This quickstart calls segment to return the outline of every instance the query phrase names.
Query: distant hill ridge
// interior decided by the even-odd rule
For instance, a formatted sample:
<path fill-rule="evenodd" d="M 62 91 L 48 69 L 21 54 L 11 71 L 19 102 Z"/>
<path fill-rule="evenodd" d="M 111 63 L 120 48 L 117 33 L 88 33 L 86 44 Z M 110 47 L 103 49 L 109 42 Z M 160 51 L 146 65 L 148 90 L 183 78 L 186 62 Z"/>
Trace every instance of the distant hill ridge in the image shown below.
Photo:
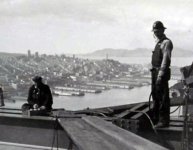
<path fill-rule="evenodd" d="M 151 57 L 152 53 L 152 50 L 150 49 L 143 48 L 139 48 L 132 50 L 125 49 L 121 49 L 105 48 L 106 49 L 97 50 L 93 52 L 85 54 L 80 54 L 84 56 L 97 57 L 103 57 L 107 55 L 107 53 L 109 57 Z M 175 48 L 175 46 L 172 52 L 172 56 L 175 57 L 193 57 L 193 51 L 187 50 L 180 48 Z M 19 56 L 26 55 L 28 54 L 14 53 L 0 52 L 0 56 Z M 73 54 L 68 54 L 71 55 Z"/>
<path fill-rule="evenodd" d="M 10 53 L 4 52 L 0 52 L 0 56 L 11 56 L 9 57 L 14 56 L 22 56 L 26 54 L 16 53 Z"/>
<path fill-rule="evenodd" d="M 150 57 L 152 54 L 152 50 L 143 48 L 133 49 L 135 50 L 121 49 L 117 49 L 107 48 L 105 49 L 97 50 L 91 53 L 88 53 L 84 55 L 87 56 L 103 57 L 107 55 L 111 57 Z M 185 50 L 181 48 L 174 48 L 172 52 L 172 56 L 175 57 L 190 57 L 192 56 L 193 58 L 193 51 L 187 50 Z"/>

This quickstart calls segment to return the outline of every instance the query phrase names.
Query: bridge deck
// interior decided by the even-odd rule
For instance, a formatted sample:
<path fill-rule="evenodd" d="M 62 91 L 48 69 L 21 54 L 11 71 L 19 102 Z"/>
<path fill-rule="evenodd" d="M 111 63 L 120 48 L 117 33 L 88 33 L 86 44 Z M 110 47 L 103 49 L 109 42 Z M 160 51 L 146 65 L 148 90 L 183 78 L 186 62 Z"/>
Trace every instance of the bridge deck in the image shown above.
<path fill-rule="evenodd" d="M 33 145 L 21 144 L 16 143 L 4 142 L 0 142 L 0 150 L 49 150 L 51 149 L 50 147 L 40 146 Z M 52 148 L 54 150 L 68 150 L 66 149 L 60 148 L 56 149 L 58 148 Z"/>
<path fill-rule="evenodd" d="M 105 150 L 109 149 L 114 150 L 120 150 L 120 149 L 124 150 L 137 149 L 160 150 L 164 150 L 165 148 L 158 145 L 154 143 L 140 137 L 128 131 L 126 131 L 116 126 L 111 123 L 97 117 L 84 117 L 80 118 L 59 118 L 59 121 L 61 125 L 67 133 L 71 139 L 73 144 L 81 150 Z"/>

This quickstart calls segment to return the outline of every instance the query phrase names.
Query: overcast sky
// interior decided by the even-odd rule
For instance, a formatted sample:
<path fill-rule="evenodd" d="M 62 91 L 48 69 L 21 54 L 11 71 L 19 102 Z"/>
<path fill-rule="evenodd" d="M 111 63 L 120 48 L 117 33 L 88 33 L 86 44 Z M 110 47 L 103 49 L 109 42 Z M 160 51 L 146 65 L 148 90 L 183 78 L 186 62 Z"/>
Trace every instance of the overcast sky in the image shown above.
<path fill-rule="evenodd" d="M 153 49 L 155 42 L 151 31 L 153 22 L 157 20 L 161 20 L 167 28 L 166 34 L 173 42 L 175 47 L 183 48 L 189 50 L 193 50 L 193 0 L 0 0 L 0 52 L 12 52 L 27 53 L 28 48 L 33 52 L 37 51 L 40 53 L 52 54 L 73 53 L 86 53 L 105 48 L 120 48 L 127 49 L 144 48 Z"/>

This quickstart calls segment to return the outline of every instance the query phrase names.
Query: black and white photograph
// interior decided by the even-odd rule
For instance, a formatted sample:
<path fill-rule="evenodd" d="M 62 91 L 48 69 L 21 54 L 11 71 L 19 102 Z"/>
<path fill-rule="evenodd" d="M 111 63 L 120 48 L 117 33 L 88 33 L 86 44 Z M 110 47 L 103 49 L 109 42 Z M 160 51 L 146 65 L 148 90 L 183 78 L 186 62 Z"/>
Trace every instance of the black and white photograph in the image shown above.
<path fill-rule="evenodd" d="M 0 0 L 0 131 L 0 150 L 193 150 L 193 0 L 187 0 Z"/>

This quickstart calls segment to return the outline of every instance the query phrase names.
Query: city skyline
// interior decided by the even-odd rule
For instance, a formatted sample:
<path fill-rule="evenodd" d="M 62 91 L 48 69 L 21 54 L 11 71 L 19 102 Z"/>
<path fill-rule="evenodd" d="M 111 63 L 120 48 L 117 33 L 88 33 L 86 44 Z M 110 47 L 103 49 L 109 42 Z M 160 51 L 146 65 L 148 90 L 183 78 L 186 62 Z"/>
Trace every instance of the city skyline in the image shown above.
<path fill-rule="evenodd" d="M 72 1 L 58 0 L 54 1 L 50 0 L 1 0 L 0 5 L 0 52 L 26 53 L 29 48 L 33 52 L 45 53 L 48 54 L 89 53 L 101 49 L 108 48 L 132 50 L 138 48 L 144 48 L 153 49 L 155 42 L 151 30 L 153 22 L 157 20 L 161 20 L 167 28 L 166 31 L 166 35 L 171 38 L 174 44 L 174 47 L 180 47 L 187 50 L 193 50 L 192 40 L 193 38 L 192 30 L 193 22 L 192 20 L 193 16 L 192 7 L 193 9 L 193 2 L 190 0 L 172 0 L 168 1 L 164 0 L 147 0 L 149 1 L 141 0 L 134 1 L 130 0 L 119 1 L 115 0 L 70 0 Z"/>

